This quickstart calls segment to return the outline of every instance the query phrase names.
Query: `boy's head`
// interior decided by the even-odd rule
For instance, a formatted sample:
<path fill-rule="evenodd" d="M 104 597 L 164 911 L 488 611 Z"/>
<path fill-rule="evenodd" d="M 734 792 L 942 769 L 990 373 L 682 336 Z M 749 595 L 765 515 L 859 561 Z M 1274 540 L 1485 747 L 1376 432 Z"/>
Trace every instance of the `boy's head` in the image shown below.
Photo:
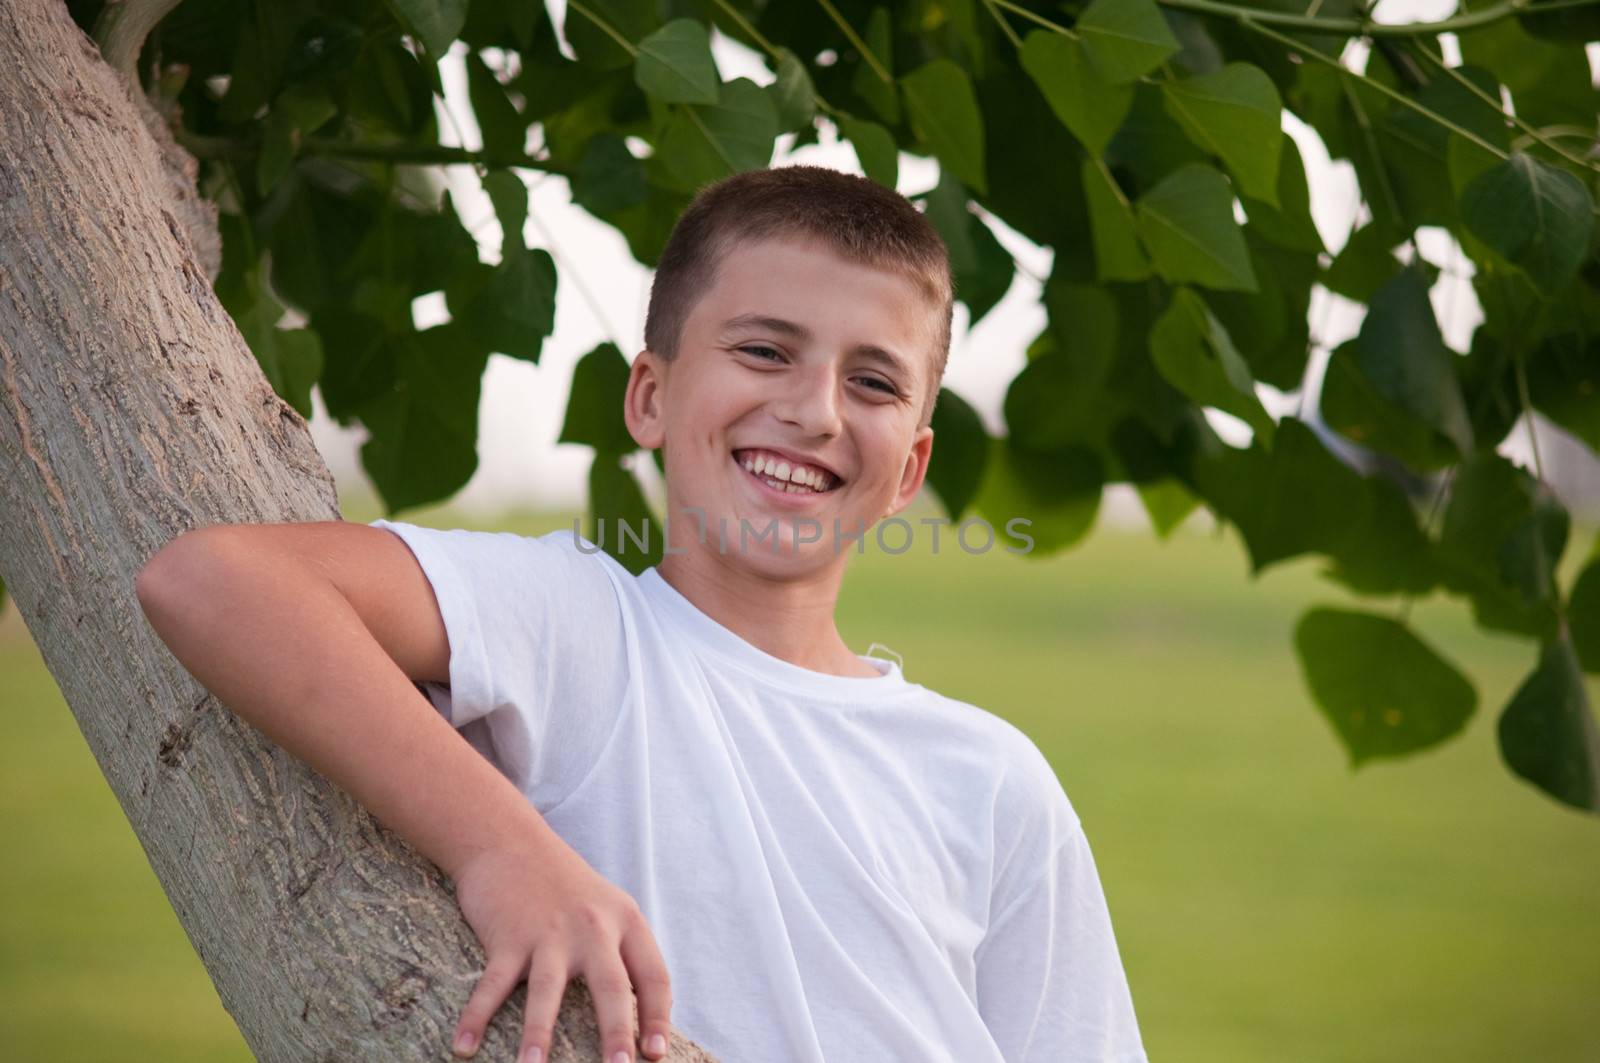
<path fill-rule="evenodd" d="M 678 219 L 657 265 L 646 316 L 645 346 L 667 362 L 676 357 L 684 326 L 700 297 L 714 285 L 721 260 L 733 245 L 768 240 L 816 241 L 843 258 L 872 268 L 902 273 L 928 300 L 934 330 L 926 356 L 931 369 L 919 423 L 928 424 L 947 361 L 951 339 L 954 288 L 945 244 L 929 220 L 902 195 L 866 178 L 810 164 L 741 172 L 702 188 Z"/>
<path fill-rule="evenodd" d="M 864 178 L 812 165 L 742 172 L 701 189 L 679 219 L 658 263 L 646 319 L 645 342 L 630 377 L 626 416 L 635 440 L 647 448 L 664 447 L 671 521 L 678 522 L 677 508 L 699 507 L 709 522 L 726 519 L 735 536 L 742 517 L 759 526 L 781 516 L 787 540 L 794 522 L 816 522 L 831 532 L 834 519 L 850 532 L 905 508 L 924 479 L 932 438 L 929 422 L 950 346 L 953 292 L 947 249 L 931 223 L 904 196 Z M 788 481 L 774 489 L 774 470 Z"/>

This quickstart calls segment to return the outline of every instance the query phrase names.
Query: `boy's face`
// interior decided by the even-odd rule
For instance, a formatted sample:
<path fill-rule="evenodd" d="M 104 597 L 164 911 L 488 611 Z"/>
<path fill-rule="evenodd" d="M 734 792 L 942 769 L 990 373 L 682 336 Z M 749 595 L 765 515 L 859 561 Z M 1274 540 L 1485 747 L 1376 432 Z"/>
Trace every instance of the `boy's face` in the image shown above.
<path fill-rule="evenodd" d="M 856 545 L 834 535 L 852 535 L 907 506 L 925 479 L 933 431 L 920 421 L 933 381 L 937 311 L 907 277 L 849 261 L 817 242 L 783 239 L 737 243 L 720 261 L 715 283 L 692 307 L 671 363 L 645 349 L 632 367 L 625 413 L 634 439 L 646 448 L 665 446 L 670 534 L 675 549 L 718 552 L 737 566 L 789 577 L 839 563 Z M 757 540 L 776 519 L 779 543 L 774 553 L 771 538 Z M 703 544 L 691 508 L 703 510 L 706 532 Z"/>

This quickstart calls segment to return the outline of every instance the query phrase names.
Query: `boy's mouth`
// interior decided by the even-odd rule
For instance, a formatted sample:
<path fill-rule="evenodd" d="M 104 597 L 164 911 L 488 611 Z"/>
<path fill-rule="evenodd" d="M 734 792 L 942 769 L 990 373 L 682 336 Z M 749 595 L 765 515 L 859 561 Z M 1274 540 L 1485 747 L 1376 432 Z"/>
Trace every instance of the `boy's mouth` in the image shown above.
<path fill-rule="evenodd" d="M 778 453 L 758 448 L 735 449 L 732 453 L 733 460 L 747 472 L 772 489 L 797 494 L 820 494 L 834 490 L 843 482 L 842 478 L 822 466 L 796 461 Z"/>

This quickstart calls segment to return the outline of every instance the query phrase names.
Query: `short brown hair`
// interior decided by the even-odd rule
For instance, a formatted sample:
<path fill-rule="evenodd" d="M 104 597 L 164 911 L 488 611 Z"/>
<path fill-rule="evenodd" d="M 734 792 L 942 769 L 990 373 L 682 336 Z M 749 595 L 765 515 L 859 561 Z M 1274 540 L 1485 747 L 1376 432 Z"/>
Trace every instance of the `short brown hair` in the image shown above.
<path fill-rule="evenodd" d="M 947 247 L 930 221 L 901 194 L 867 178 L 819 166 L 793 165 L 740 172 L 701 187 L 677 220 L 656 267 L 645 322 L 645 345 L 666 361 L 675 358 L 683 327 L 699 297 L 714 284 L 719 262 L 737 242 L 785 237 L 817 239 L 842 257 L 867 266 L 896 271 L 910 279 L 939 312 L 933 379 L 923 407 L 922 420 L 930 415 L 947 362 L 951 340 L 954 288 Z"/>

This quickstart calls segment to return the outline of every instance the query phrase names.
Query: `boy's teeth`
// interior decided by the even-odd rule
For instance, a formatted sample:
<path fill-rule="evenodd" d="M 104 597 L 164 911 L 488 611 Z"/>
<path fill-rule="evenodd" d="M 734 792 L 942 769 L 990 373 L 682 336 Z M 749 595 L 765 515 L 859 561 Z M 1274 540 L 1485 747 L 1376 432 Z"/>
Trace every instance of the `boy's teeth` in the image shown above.
<path fill-rule="evenodd" d="M 786 461 L 760 454 L 744 458 L 741 464 L 748 471 L 765 479 L 772 487 L 789 491 L 822 491 L 831 478 L 820 472 L 812 470 L 800 465 L 791 465 Z"/>

